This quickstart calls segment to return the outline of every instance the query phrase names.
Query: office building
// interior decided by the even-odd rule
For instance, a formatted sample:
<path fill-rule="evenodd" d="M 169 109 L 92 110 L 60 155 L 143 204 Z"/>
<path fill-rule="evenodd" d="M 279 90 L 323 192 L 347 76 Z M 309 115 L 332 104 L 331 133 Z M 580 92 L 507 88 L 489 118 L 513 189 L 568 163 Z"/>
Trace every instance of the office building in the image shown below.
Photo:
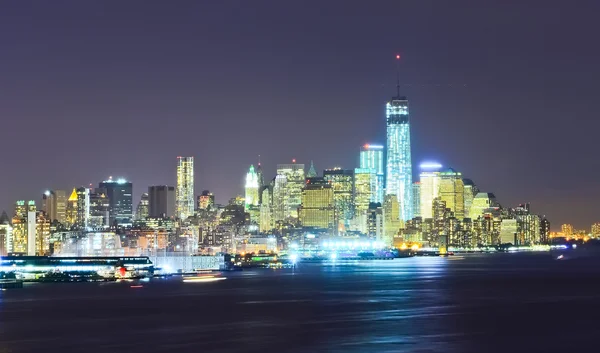
<path fill-rule="evenodd" d="M 573 236 L 574 232 L 574 228 L 572 224 L 563 224 L 561 227 L 562 234 L 566 237 L 568 237 Z"/>
<path fill-rule="evenodd" d="M 287 177 L 284 175 L 277 174 L 273 181 L 272 206 L 272 211 L 273 223 L 285 220 L 290 213 L 288 209 L 288 198 Z"/>
<path fill-rule="evenodd" d="M 421 185 L 419 181 L 413 183 L 413 188 L 412 186 L 413 194 L 413 217 L 416 218 L 421 216 L 421 196 L 420 187 Z"/>
<path fill-rule="evenodd" d="M 547 218 L 543 217 L 542 218 L 540 222 L 540 234 L 541 242 L 544 243 L 548 242 L 550 238 L 550 222 Z"/>
<path fill-rule="evenodd" d="M 108 198 L 103 189 L 97 189 L 93 192 L 89 191 L 89 208 L 87 220 L 87 224 L 86 228 L 94 229 L 110 227 L 110 202 Z"/>
<path fill-rule="evenodd" d="M 42 199 L 42 209 L 46 214 L 48 218 L 52 221 L 57 221 L 62 224 L 64 224 L 66 220 L 66 212 L 67 202 L 66 191 L 62 190 L 48 190 L 43 194 Z"/>
<path fill-rule="evenodd" d="M 377 174 L 375 169 L 367 168 L 354 168 L 354 213 L 355 217 L 364 217 L 364 228 L 363 232 L 366 232 L 366 217 L 369 206 L 372 201 L 372 195 L 376 192 L 377 182 Z"/>
<path fill-rule="evenodd" d="M 516 219 L 502 219 L 500 226 L 500 244 L 510 244 L 515 245 L 517 244 L 518 224 Z"/>
<path fill-rule="evenodd" d="M 464 214 L 467 219 L 470 215 L 470 211 L 473 200 L 475 196 L 480 191 L 471 179 L 463 179 L 464 191 Z"/>
<path fill-rule="evenodd" d="M 271 186 L 263 186 L 261 192 L 260 216 L 259 227 L 259 231 L 262 233 L 267 233 L 273 229 L 273 212 L 272 208 L 273 192 Z"/>
<path fill-rule="evenodd" d="M 403 222 L 400 218 L 400 211 L 401 213 L 400 205 L 396 196 L 392 194 L 385 196 L 383 207 L 383 224 L 384 228 L 383 233 L 383 241 L 387 246 L 391 246 L 393 243 L 393 238 L 398 234 L 400 229 L 403 225 Z"/>
<path fill-rule="evenodd" d="M 182 157 L 178 157 L 177 174 L 176 199 L 176 207 L 177 217 L 183 220 L 187 219 L 189 217 L 194 215 L 194 157 Z"/>
<path fill-rule="evenodd" d="M 591 236 L 595 238 L 599 238 L 600 236 L 600 223 L 593 223 L 591 227 Z"/>
<path fill-rule="evenodd" d="M 0 256 L 6 256 L 12 252 L 13 230 L 10 220 L 5 211 L 0 216 Z"/>
<path fill-rule="evenodd" d="M 423 220 L 433 218 L 433 200 L 439 196 L 440 174 L 439 172 L 422 171 L 420 175 L 420 216 Z"/>
<path fill-rule="evenodd" d="M 475 220 L 479 217 L 482 216 L 487 209 L 499 207 L 499 205 L 494 194 L 490 193 L 479 192 L 473 200 L 469 216 L 470 219 Z"/>
<path fill-rule="evenodd" d="M 439 197 L 446 203 L 446 207 L 450 209 L 450 211 L 454 213 L 454 217 L 460 220 L 465 219 L 464 208 L 464 185 L 461 173 L 449 168 L 448 170 L 439 173 L 440 178 L 439 185 Z"/>
<path fill-rule="evenodd" d="M 83 187 L 81 187 L 76 189 L 77 200 L 76 205 L 76 216 L 75 227 L 78 229 L 87 229 L 90 225 L 89 226 L 90 204 L 90 189 Z"/>
<path fill-rule="evenodd" d="M 158 219 L 175 217 L 176 213 L 176 196 L 175 187 L 164 185 L 148 186 L 148 214 L 150 218 Z"/>
<path fill-rule="evenodd" d="M 256 173 L 253 165 L 251 165 L 247 174 L 246 173 L 245 186 L 245 205 L 246 211 L 252 206 L 259 206 L 259 185 L 258 174 Z"/>
<path fill-rule="evenodd" d="M 383 242 L 384 236 L 384 225 L 383 208 L 380 203 L 370 203 L 367 213 L 367 236 L 372 239 Z"/>
<path fill-rule="evenodd" d="M 335 168 L 333 169 L 325 169 L 323 175 L 324 179 L 332 185 L 334 198 L 334 203 L 336 214 L 336 223 L 347 226 L 354 215 L 353 202 L 354 190 L 354 170 L 346 170 L 339 168 Z"/>
<path fill-rule="evenodd" d="M 376 179 L 371 202 L 383 203 L 385 184 L 384 185 L 385 173 L 384 146 L 373 144 L 365 144 L 361 149 L 360 153 L 359 164 L 360 168 L 374 169 L 376 174 Z"/>
<path fill-rule="evenodd" d="M 136 211 L 136 215 L 135 219 L 138 220 L 143 220 L 147 218 L 149 214 L 149 194 L 147 193 L 143 193 L 137 206 Z"/>
<path fill-rule="evenodd" d="M 99 183 L 99 189 L 105 190 L 105 193 L 109 200 L 110 205 L 109 212 L 111 226 L 125 227 L 129 227 L 132 225 L 133 215 L 133 210 L 132 183 L 124 179 L 113 180 L 111 177 L 110 179 Z M 192 209 L 193 207 L 193 195 L 192 197 Z"/>
<path fill-rule="evenodd" d="M 284 219 L 298 219 L 298 209 L 301 203 L 302 191 L 305 181 L 304 164 L 296 164 L 294 159 L 293 164 L 277 164 L 277 176 L 285 176 L 285 192 L 280 196 L 283 196 L 284 212 Z"/>
<path fill-rule="evenodd" d="M 36 222 L 37 218 L 36 211 L 36 206 L 34 201 L 28 201 L 26 204 L 24 200 L 21 200 L 16 203 L 14 216 L 12 220 L 13 234 L 11 253 L 33 256 L 36 254 Z"/>
<path fill-rule="evenodd" d="M 46 213 L 42 211 L 38 211 L 36 214 L 35 237 L 34 242 L 34 247 L 33 251 L 36 256 L 43 256 L 50 255 L 50 250 L 51 220 L 47 217 Z"/>
<path fill-rule="evenodd" d="M 67 201 L 67 205 L 65 219 L 65 223 L 68 228 L 75 227 L 77 222 L 77 207 L 78 203 L 77 190 L 78 189 L 74 188 Z"/>
<path fill-rule="evenodd" d="M 333 229 L 335 225 L 334 222 L 334 197 L 332 186 L 325 179 L 316 177 L 306 179 L 306 183 L 302 191 L 301 205 L 299 209 L 299 218 L 300 224 L 304 227 L 309 227 L 325 229 Z"/>
<path fill-rule="evenodd" d="M 386 195 L 396 195 L 400 208 L 400 218 L 405 221 L 412 218 L 412 167 L 411 152 L 410 129 L 408 101 L 405 96 L 401 98 L 399 94 L 386 104 L 387 138 L 386 188 L 385 191 Z"/>

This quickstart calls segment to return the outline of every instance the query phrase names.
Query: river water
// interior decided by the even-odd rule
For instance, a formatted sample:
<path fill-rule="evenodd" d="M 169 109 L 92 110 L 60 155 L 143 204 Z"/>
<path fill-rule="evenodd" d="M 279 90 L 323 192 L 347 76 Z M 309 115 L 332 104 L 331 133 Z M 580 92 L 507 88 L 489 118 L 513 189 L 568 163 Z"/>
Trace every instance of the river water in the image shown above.
<path fill-rule="evenodd" d="M 0 292 L 0 352 L 262 352 L 598 352 L 597 342 L 600 337 L 600 257 L 556 258 L 556 253 L 472 255 L 448 257 L 421 257 L 390 260 L 318 264 L 298 264 L 297 268 L 273 270 L 260 269 L 224 273 L 225 281 L 185 283 L 180 278 L 154 279 L 149 282 L 37 284 L 26 284 L 24 288 Z"/>

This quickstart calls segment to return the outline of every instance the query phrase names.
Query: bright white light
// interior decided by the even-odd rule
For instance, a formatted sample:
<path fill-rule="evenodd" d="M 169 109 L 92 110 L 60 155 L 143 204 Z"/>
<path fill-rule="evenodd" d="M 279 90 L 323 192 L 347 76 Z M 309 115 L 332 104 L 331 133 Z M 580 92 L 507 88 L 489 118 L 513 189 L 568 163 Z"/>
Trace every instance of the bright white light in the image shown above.
<path fill-rule="evenodd" d="M 576 244 L 572 244 L 572 248 L 575 249 L 577 248 L 577 245 Z"/>
<path fill-rule="evenodd" d="M 423 169 L 441 169 L 442 167 L 443 166 L 439 163 L 435 162 L 424 162 L 420 164 L 420 168 Z"/>
<path fill-rule="evenodd" d="M 217 281 L 224 280 L 227 278 L 225 277 L 214 277 L 211 276 L 207 277 L 192 277 L 183 279 L 183 282 L 187 283 L 200 282 L 212 282 Z"/>
<path fill-rule="evenodd" d="M 125 184 L 127 181 L 123 178 L 121 178 L 117 180 L 117 183 L 120 184 Z"/>
<path fill-rule="evenodd" d="M 298 257 L 297 254 L 292 254 L 290 255 L 290 259 L 293 263 L 297 262 Z"/>
<path fill-rule="evenodd" d="M 330 256 L 331 260 L 336 260 L 337 256 L 337 255 L 336 253 L 332 253 Z"/>
<path fill-rule="evenodd" d="M 308 239 L 313 239 L 315 238 L 315 234 L 307 234 L 306 237 Z"/>
<path fill-rule="evenodd" d="M 46 191 L 43 193 L 47 196 L 50 196 L 50 191 L 46 190 L 48 191 Z"/>

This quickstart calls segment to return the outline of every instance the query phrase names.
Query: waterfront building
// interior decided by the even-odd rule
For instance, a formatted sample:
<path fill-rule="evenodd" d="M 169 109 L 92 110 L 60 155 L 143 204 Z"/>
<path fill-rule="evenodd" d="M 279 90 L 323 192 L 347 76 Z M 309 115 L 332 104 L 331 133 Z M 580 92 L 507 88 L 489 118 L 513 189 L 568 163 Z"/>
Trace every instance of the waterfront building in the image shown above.
<path fill-rule="evenodd" d="M 574 228 L 572 224 L 564 224 L 561 226 L 561 230 L 564 236 L 567 237 L 573 236 L 574 232 Z"/>
<path fill-rule="evenodd" d="M 333 169 L 326 169 L 323 174 L 324 179 L 331 184 L 333 189 L 334 203 L 336 214 L 336 224 L 348 225 L 354 214 L 353 205 L 354 189 L 354 170 L 346 170 L 339 168 L 335 168 Z"/>
<path fill-rule="evenodd" d="M 421 198 L 421 185 L 419 181 L 413 183 L 413 188 L 412 186 L 413 194 L 413 218 L 421 217 L 421 202 L 420 204 Z"/>
<path fill-rule="evenodd" d="M 260 212 L 259 231 L 262 233 L 267 233 L 273 229 L 272 204 L 273 197 L 272 196 L 272 188 L 269 186 L 265 186 L 262 188 L 261 195 Z"/>
<path fill-rule="evenodd" d="M 420 216 L 424 219 L 433 218 L 433 200 L 439 196 L 440 173 L 438 172 L 423 171 L 420 175 Z"/>
<path fill-rule="evenodd" d="M 398 95 L 386 104 L 387 140 L 386 186 L 385 191 L 386 195 L 394 194 L 397 198 L 400 206 L 400 218 L 405 221 L 412 219 L 412 168 L 409 113 L 408 101 L 406 97 L 401 97 L 398 91 Z"/>
<path fill-rule="evenodd" d="M 0 256 L 5 256 L 12 252 L 13 233 L 13 229 L 8 216 L 5 211 L 0 216 Z"/>
<path fill-rule="evenodd" d="M 77 199 L 76 206 L 76 216 L 75 227 L 79 229 L 85 229 L 89 226 L 90 204 L 90 190 L 84 187 L 76 188 Z"/>
<path fill-rule="evenodd" d="M 24 200 L 20 200 L 16 202 L 15 213 L 12 222 L 13 231 L 12 246 L 10 253 L 25 255 L 35 255 L 36 251 L 36 224 L 37 218 L 36 211 L 36 206 L 34 201 L 28 201 L 26 204 Z"/>
<path fill-rule="evenodd" d="M 177 157 L 178 162 L 177 169 L 176 205 L 176 214 L 179 219 L 184 220 L 194 215 L 194 157 L 182 157 Z"/>
<path fill-rule="evenodd" d="M 36 223 L 34 244 L 35 250 L 33 255 L 41 256 L 46 255 L 50 255 L 50 247 L 51 225 L 51 221 L 44 211 L 38 211 L 36 214 Z"/>
<path fill-rule="evenodd" d="M 446 203 L 446 207 L 450 209 L 454 213 L 454 217 L 460 220 L 465 219 L 464 206 L 464 186 L 461 172 L 456 172 L 454 169 L 450 168 L 448 170 L 439 173 L 440 180 L 439 181 L 439 197 Z"/>
<path fill-rule="evenodd" d="M 208 190 L 204 190 L 198 198 L 198 209 L 205 210 L 206 210 L 212 207 L 215 203 L 215 198 L 213 193 L 212 193 Z"/>
<path fill-rule="evenodd" d="M 384 224 L 383 209 L 380 203 L 370 203 L 367 213 L 367 236 L 372 239 L 383 242 L 384 234 Z"/>
<path fill-rule="evenodd" d="M 592 237 L 596 238 L 600 237 L 600 223 L 593 223 L 591 227 L 591 233 L 590 233 Z"/>
<path fill-rule="evenodd" d="M 272 212 L 273 220 L 272 218 L 273 223 L 285 220 L 290 213 L 287 202 L 288 198 L 287 194 L 288 190 L 287 185 L 287 176 L 280 174 L 275 177 L 273 182 L 272 205 Z"/>
<path fill-rule="evenodd" d="M 383 238 L 382 240 L 386 246 L 391 246 L 393 243 L 393 238 L 398 234 L 400 229 L 403 225 L 403 221 L 400 218 L 400 211 L 401 213 L 400 205 L 396 196 L 397 195 L 386 195 L 384 200 L 383 209 Z"/>
<path fill-rule="evenodd" d="M 136 214 L 135 219 L 138 220 L 142 220 L 146 219 L 149 215 L 149 194 L 147 193 L 143 193 L 139 202 L 136 209 Z"/>
<path fill-rule="evenodd" d="M 355 228 L 363 234 L 367 234 L 367 216 L 369 205 L 373 201 L 377 186 L 377 175 L 375 169 L 367 168 L 355 168 L 354 173 L 354 216 Z"/>
<path fill-rule="evenodd" d="M 162 218 L 172 218 L 176 216 L 176 194 L 174 186 L 160 185 L 148 187 L 148 217 L 157 219 Z"/>
<path fill-rule="evenodd" d="M 282 184 L 285 189 L 281 195 L 283 198 L 283 208 L 284 210 L 283 219 L 298 219 L 298 209 L 301 203 L 302 191 L 305 181 L 304 164 L 296 164 L 294 159 L 292 164 L 277 164 L 277 176 L 285 176 L 285 184 Z"/>
<path fill-rule="evenodd" d="M 65 219 L 65 223 L 68 228 L 70 228 L 76 226 L 77 220 L 77 202 L 78 204 L 77 196 L 77 192 L 76 188 L 74 188 L 67 201 L 67 205 Z"/>
<path fill-rule="evenodd" d="M 332 186 L 324 178 L 314 177 L 306 179 L 306 183 L 302 191 L 302 200 L 299 212 L 299 218 L 300 224 L 304 227 L 311 227 L 325 229 L 334 229 L 334 218 L 335 211 L 334 206 L 334 196 Z"/>
<path fill-rule="evenodd" d="M 95 191 L 89 193 L 89 213 L 87 219 L 87 224 L 86 228 L 103 228 L 110 227 L 110 216 L 109 212 L 110 208 L 110 202 L 108 198 L 105 193 L 105 189 L 96 189 Z"/>
<path fill-rule="evenodd" d="M 359 167 L 365 169 L 374 169 L 376 174 L 375 184 L 373 190 L 371 202 L 383 203 L 385 184 L 384 185 L 385 173 L 384 146 L 375 144 L 366 144 L 361 147 L 359 162 Z"/>
<path fill-rule="evenodd" d="M 245 186 L 245 205 L 246 211 L 252 206 L 259 206 L 259 184 L 258 175 L 255 171 L 253 165 L 251 165 L 247 174 L 246 173 Z"/>
<path fill-rule="evenodd" d="M 548 242 L 550 238 L 550 222 L 545 216 L 541 218 L 540 225 L 540 234 L 541 242 L 544 243 Z"/>
<path fill-rule="evenodd" d="M 109 209 L 110 224 L 111 226 L 115 225 L 121 227 L 129 227 L 132 225 L 133 217 L 133 198 L 132 183 L 124 179 L 113 180 L 111 177 L 110 179 L 99 183 L 99 189 L 103 189 L 105 194 L 108 198 L 110 206 Z M 193 200 L 192 202 L 192 208 L 193 206 Z"/>
<path fill-rule="evenodd" d="M 480 191 L 471 179 L 463 179 L 464 193 L 464 212 L 465 218 L 471 217 L 470 216 L 470 210 L 475 196 Z"/>
<path fill-rule="evenodd" d="M 483 215 L 486 209 L 498 207 L 499 205 L 494 194 L 490 193 L 479 192 L 474 198 L 470 210 L 469 218 L 474 220 Z"/>
<path fill-rule="evenodd" d="M 516 219 L 502 219 L 500 227 L 500 244 L 508 244 L 517 245 L 518 223 Z"/>
<path fill-rule="evenodd" d="M 58 221 L 59 223 L 64 224 L 66 220 L 66 212 L 67 202 L 66 191 L 62 190 L 48 190 L 43 194 L 42 199 L 42 210 L 46 213 L 48 218 L 52 221 Z"/>

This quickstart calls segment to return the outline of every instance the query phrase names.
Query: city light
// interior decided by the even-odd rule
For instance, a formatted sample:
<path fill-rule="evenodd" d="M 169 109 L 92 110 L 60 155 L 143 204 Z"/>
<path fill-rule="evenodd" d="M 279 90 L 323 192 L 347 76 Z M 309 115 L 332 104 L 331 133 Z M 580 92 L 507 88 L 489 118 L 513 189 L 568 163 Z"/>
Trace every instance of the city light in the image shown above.
<path fill-rule="evenodd" d="M 420 164 L 420 169 L 427 170 L 438 170 L 442 168 L 443 167 L 442 164 L 435 162 L 424 162 Z"/>

